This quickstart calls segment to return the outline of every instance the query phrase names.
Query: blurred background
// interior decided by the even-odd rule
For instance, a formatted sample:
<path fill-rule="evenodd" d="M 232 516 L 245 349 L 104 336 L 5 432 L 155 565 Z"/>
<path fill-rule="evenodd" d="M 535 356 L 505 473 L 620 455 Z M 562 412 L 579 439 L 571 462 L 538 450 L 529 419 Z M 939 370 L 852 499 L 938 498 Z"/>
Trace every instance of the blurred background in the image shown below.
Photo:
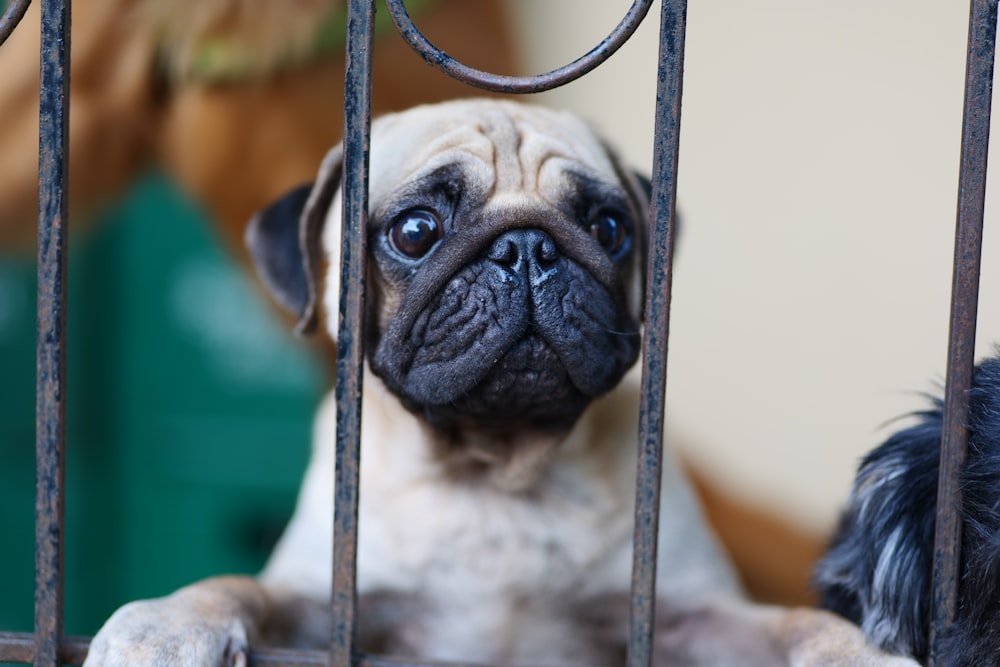
<path fill-rule="evenodd" d="M 670 341 L 668 405 L 678 444 L 699 469 L 739 495 L 767 505 L 805 527 L 828 529 L 844 499 L 860 456 L 900 424 L 888 422 L 925 405 L 921 392 L 937 392 L 944 379 L 969 6 L 966 2 L 855 0 L 831 3 L 808 0 L 722 1 L 689 5 L 679 169 L 679 204 L 685 223 L 678 249 Z M 580 110 L 623 146 L 634 165 L 651 165 L 657 19 L 652 16 L 610 62 L 582 81 L 544 96 L 546 103 Z M 594 3 L 590 10 L 574 12 L 574 30 L 558 30 L 559 40 L 545 38 L 573 8 L 570 0 L 515 3 L 524 53 L 535 70 L 581 50 L 620 16 L 627 2 Z M 998 236 L 991 224 L 997 217 L 996 203 L 988 194 L 977 350 L 982 357 L 1000 340 Z M 992 194 L 998 170 L 992 169 L 989 181 Z"/>
<path fill-rule="evenodd" d="M 966 4 L 911 0 L 759 0 L 718 0 L 689 7 L 678 200 L 685 220 L 676 263 L 668 381 L 669 441 L 695 471 L 708 501 L 722 499 L 723 512 L 710 512 L 727 543 L 806 598 L 803 559 L 783 561 L 779 550 L 812 556 L 832 526 L 860 457 L 943 382 L 968 12 Z M 249 276 L 238 236 L 251 212 L 310 175 L 340 131 L 336 0 L 294 2 L 298 23 L 262 40 L 275 45 L 273 63 L 246 62 L 244 36 L 259 45 L 261 27 L 209 15 L 189 24 L 135 10 L 144 0 L 93 0 L 75 4 L 71 183 L 74 205 L 70 276 L 66 628 L 69 633 L 92 633 L 114 608 L 132 598 L 162 594 L 210 573 L 256 571 L 291 511 L 308 450 L 311 414 L 328 378 L 324 353 L 295 340 Z M 37 38 L 30 14 L 0 56 L 0 266 L 0 589 L 0 629 L 29 630 L 32 618 L 34 338 L 33 196 L 37 115 L 28 92 L 37 73 Z M 426 0 L 408 4 L 433 41 L 465 61 L 500 72 L 535 73 L 562 65 L 596 44 L 626 12 L 628 0 Z M 657 3 L 635 37 L 595 73 L 533 101 L 574 110 L 594 123 L 642 171 L 651 165 L 659 10 Z M 384 110 L 465 93 L 409 55 L 387 28 L 376 41 L 375 106 Z M 995 209 L 988 197 L 979 335 L 981 356 L 1000 338 L 1000 318 L 993 307 L 998 279 Z M 205 59 L 217 43 L 229 45 L 230 58 Z M 289 57 L 288 40 L 311 45 Z M 210 0 L 206 5 L 247 4 L 252 0 Z M 205 5 L 189 0 L 176 13 Z"/>

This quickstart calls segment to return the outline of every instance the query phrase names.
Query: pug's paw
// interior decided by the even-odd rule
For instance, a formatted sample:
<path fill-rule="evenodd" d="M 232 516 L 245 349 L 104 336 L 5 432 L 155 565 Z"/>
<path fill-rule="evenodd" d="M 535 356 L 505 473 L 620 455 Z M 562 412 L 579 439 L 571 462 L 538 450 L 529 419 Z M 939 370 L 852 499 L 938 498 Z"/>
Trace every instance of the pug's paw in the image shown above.
<path fill-rule="evenodd" d="M 784 637 L 790 644 L 790 663 L 792 667 L 837 667 L 848 665 L 855 667 L 919 667 L 919 663 L 907 657 L 886 653 L 869 642 L 859 627 L 841 618 L 822 610 L 810 609 L 795 609 L 789 611 L 783 624 Z"/>
<path fill-rule="evenodd" d="M 170 665 L 183 665 L 193 667 L 243 667 L 247 664 L 248 642 L 247 629 L 239 619 L 196 595 L 177 594 L 164 598 L 133 602 L 122 607 L 112 615 L 92 641 L 84 667 L 164 667 Z"/>

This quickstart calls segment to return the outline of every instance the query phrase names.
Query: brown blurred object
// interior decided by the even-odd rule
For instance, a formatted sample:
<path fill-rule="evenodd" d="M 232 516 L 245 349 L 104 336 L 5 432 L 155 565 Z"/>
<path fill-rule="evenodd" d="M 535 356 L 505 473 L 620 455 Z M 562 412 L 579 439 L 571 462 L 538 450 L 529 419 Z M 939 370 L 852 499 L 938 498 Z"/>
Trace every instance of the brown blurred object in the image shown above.
<path fill-rule="evenodd" d="M 814 565 L 826 548 L 826 538 L 817 533 L 807 532 L 774 514 L 729 495 L 710 477 L 687 465 L 688 474 L 702 503 L 705 516 L 718 534 L 751 597 L 761 602 L 793 606 L 810 606 L 816 603 L 817 598 L 810 584 Z"/>
<path fill-rule="evenodd" d="M 253 213 L 293 187 L 311 179 L 325 151 L 339 140 L 343 125 L 343 47 L 288 57 L 288 40 L 303 40 L 304 27 L 322 24 L 343 5 L 343 0 L 90 0 L 73 4 L 70 142 L 70 196 L 74 223 L 96 206 L 118 195 L 145 165 L 159 165 L 219 223 L 223 237 L 241 259 L 243 228 Z M 36 219 L 39 14 L 36 2 L 0 52 L 0 172 L 0 246 L 31 243 Z M 430 38 L 476 66 L 503 73 L 517 69 L 501 0 L 426 0 L 415 20 Z M 453 97 L 483 94 L 456 82 L 425 64 L 393 30 L 382 30 L 373 53 L 373 108 L 378 113 Z M 202 78 L 191 72 L 199 45 L 188 35 L 195 31 L 206 44 L 222 43 L 259 59 L 246 71 Z"/>
<path fill-rule="evenodd" d="M 253 213 L 295 186 L 312 179 L 327 148 L 339 140 L 343 125 L 343 47 L 311 55 L 307 50 L 289 55 L 288 44 L 307 40 L 308 32 L 342 5 L 342 0 L 89 0 L 73 3 L 70 189 L 73 229 L 77 230 L 90 211 L 120 194 L 146 166 L 159 166 L 216 220 L 229 249 L 244 262 L 243 230 Z M 0 52 L 0 248 L 30 248 L 34 238 L 37 200 L 39 11 L 36 2 Z M 798 531 L 774 516 L 731 499 L 703 475 L 693 475 L 708 516 L 739 569 L 750 592 L 759 600 L 789 604 L 812 602 L 807 583 L 811 566 L 823 548 L 821 538 Z M 437 0 L 425 2 L 415 21 L 430 39 L 469 64 L 498 73 L 516 73 L 516 60 L 501 0 Z M 373 108 L 377 113 L 453 97 L 483 94 L 454 81 L 423 63 L 392 29 L 379 33 L 374 51 Z M 220 76 L 198 76 L 197 53 L 200 39 L 224 41 L 253 60 L 244 70 Z"/>

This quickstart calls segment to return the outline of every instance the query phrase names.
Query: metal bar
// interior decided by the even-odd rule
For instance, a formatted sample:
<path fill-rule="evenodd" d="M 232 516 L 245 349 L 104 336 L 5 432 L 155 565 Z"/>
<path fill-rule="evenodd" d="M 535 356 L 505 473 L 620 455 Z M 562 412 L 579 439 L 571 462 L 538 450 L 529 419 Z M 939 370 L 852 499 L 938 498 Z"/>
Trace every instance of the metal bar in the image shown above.
<path fill-rule="evenodd" d="M 481 663 L 427 661 L 376 655 L 364 655 L 360 661 L 358 667 L 487 667 Z"/>
<path fill-rule="evenodd" d="M 337 415 L 332 606 L 333 629 L 330 657 L 332 667 L 351 667 L 353 660 L 357 620 L 356 570 L 358 499 L 361 420 L 361 397 L 364 359 L 363 310 L 368 208 L 368 161 L 371 101 L 371 70 L 375 11 L 374 0 L 349 0 L 348 16 L 345 94 L 344 181 L 340 312 L 337 348 L 337 380 L 336 385 Z"/>
<path fill-rule="evenodd" d="M 324 667 L 328 665 L 329 653 L 325 651 L 300 649 L 259 648 L 251 651 L 249 657 L 249 666 L 254 667 Z M 30 633 L 0 632 L 0 661 L 31 664 L 34 656 L 34 636 Z M 429 661 L 422 661 L 377 655 L 362 655 L 354 657 L 356 667 L 484 667 L 471 663 L 464 663 Z M 80 665 L 86 657 L 90 639 L 86 637 L 64 637 L 60 643 L 60 655 L 63 662 L 73 665 Z"/>
<path fill-rule="evenodd" d="M 29 633 L 0 632 L 0 661 L 23 663 L 30 664 L 34 661 L 35 645 L 34 635 Z"/>
<path fill-rule="evenodd" d="M 306 650 L 264 649 L 254 649 L 249 656 L 249 667 L 327 667 L 330 659 L 330 653 L 326 651 Z"/>
<path fill-rule="evenodd" d="M 973 0 L 971 4 L 962 139 L 957 218 L 943 432 L 940 459 L 933 569 L 932 626 L 930 630 L 930 664 L 937 664 L 937 640 L 955 618 L 960 581 L 961 519 L 962 495 L 960 484 L 960 473 L 965 461 L 968 437 L 966 426 L 968 407 L 968 392 L 972 384 L 981 256 L 992 89 L 997 21 L 997 0 Z"/>
<path fill-rule="evenodd" d="M 319 651 L 270 649 L 262 649 L 251 652 L 249 665 L 253 667 L 318 667 L 327 665 L 328 654 Z M 356 655 L 354 664 L 358 667 L 485 667 L 481 664 L 429 661 L 425 661 L 377 655 Z"/>
<path fill-rule="evenodd" d="M 249 657 L 249 666 L 254 667 L 325 667 L 330 659 L 327 651 L 299 649 L 257 648 L 251 651 Z M 0 661 L 31 664 L 34 656 L 34 636 L 30 633 L 0 632 Z M 356 667 L 484 667 L 471 663 L 423 661 L 376 655 L 355 656 Z M 79 665 L 85 660 L 91 638 L 81 637 L 66 637 L 60 643 L 60 656 L 66 664 Z"/>
<path fill-rule="evenodd" d="M 652 0 L 635 0 L 623 19 L 601 43 L 569 64 L 546 73 L 532 76 L 506 76 L 483 71 L 464 64 L 449 56 L 430 42 L 414 24 L 405 7 L 404 0 L 385 0 L 393 21 L 401 35 L 426 62 L 462 82 L 488 91 L 512 94 L 536 93 L 552 89 L 578 79 L 600 65 L 618 50 L 632 35 L 644 18 L 652 4 Z"/>
<path fill-rule="evenodd" d="M 30 664 L 34 661 L 35 639 L 33 634 L 27 633 L 0 632 L 0 661 L 25 663 Z M 59 654 L 63 663 L 78 665 L 84 661 L 90 641 L 87 637 L 63 637 L 59 644 Z"/>
<path fill-rule="evenodd" d="M 329 653 L 325 651 L 300 649 L 257 648 L 250 652 L 248 664 L 252 667 L 326 667 L 329 663 Z M 34 651 L 34 636 L 29 633 L 0 632 L 0 661 L 28 664 L 33 663 Z M 363 655 L 355 657 L 354 664 L 358 667 L 485 667 L 481 664 L 427 661 L 419 661 L 379 655 Z M 85 660 L 91 639 L 84 637 L 66 637 L 60 643 L 60 655 L 63 662 L 72 665 L 80 665 Z"/>
<path fill-rule="evenodd" d="M 68 199 L 67 194 L 70 33 L 71 9 L 69 0 L 43 0 L 41 6 L 41 52 L 38 259 L 36 421 L 36 501 L 35 666 L 54 667 L 60 664 L 59 648 L 62 632 L 63 594 L 63 553 L 65 428 L 66 250 L 68 231 Z"/>
<path fill-rule="evenodd" d="M 23 18 L 30 4 L 31 0 L 12 0 L 7 6 L 0 18 L 0 46 L 4 43 Z"/>
<path fill-rule="evenodd" d="M 628 630 L 627 667 L 650 667 L 653 657 L 653 629 L 656 600 L 656 571 L 666 373 L 666 364 L 672 279 L 676 192 L 687 1 L 683 0 L 662 0 L 652 179 L 652 194 L 644 321 L 642 387 L 639 418 L 639 437 L 630 617 Z"/>

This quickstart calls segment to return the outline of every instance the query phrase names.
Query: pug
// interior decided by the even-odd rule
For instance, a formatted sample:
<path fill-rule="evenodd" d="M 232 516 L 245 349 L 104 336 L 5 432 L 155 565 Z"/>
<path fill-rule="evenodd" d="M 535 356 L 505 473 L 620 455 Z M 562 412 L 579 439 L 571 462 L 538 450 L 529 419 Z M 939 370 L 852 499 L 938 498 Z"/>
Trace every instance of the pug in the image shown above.
<path fill-rule="evenodd" d="M 422 659 L 510 665 L 623 664 L 628 623 L 639 390 L 629 372 L 639 356 L 648 193 L 642 182 L 586 123 L 571 114 L 505 101 L 467 100 L 414 108 L 372 122 L 367 277 L 357 572 L 359 650 Z M 294 516 L 259 577 L 213 577 L 163 598 L 131 603 L 115 613 L 94 639 L 86 665 L 242 665 L 252 645 L 324 646 L 330 623 L 335 404 L 329 396 L 317 412 L 313 453 Z M 913 665 L 871 647 L 857 627 L 824 611 L 757 606 L 746 600 L 676 464 L 668 457 L 664 464 L 658 559 L 655 665 Z M 337 335 L 341 200 L 341 148 L 331 150 L 312 185 L 299 189 L 253 219 L 246 238 L 265 284 L 299 319 L 298 330 Z"/>

